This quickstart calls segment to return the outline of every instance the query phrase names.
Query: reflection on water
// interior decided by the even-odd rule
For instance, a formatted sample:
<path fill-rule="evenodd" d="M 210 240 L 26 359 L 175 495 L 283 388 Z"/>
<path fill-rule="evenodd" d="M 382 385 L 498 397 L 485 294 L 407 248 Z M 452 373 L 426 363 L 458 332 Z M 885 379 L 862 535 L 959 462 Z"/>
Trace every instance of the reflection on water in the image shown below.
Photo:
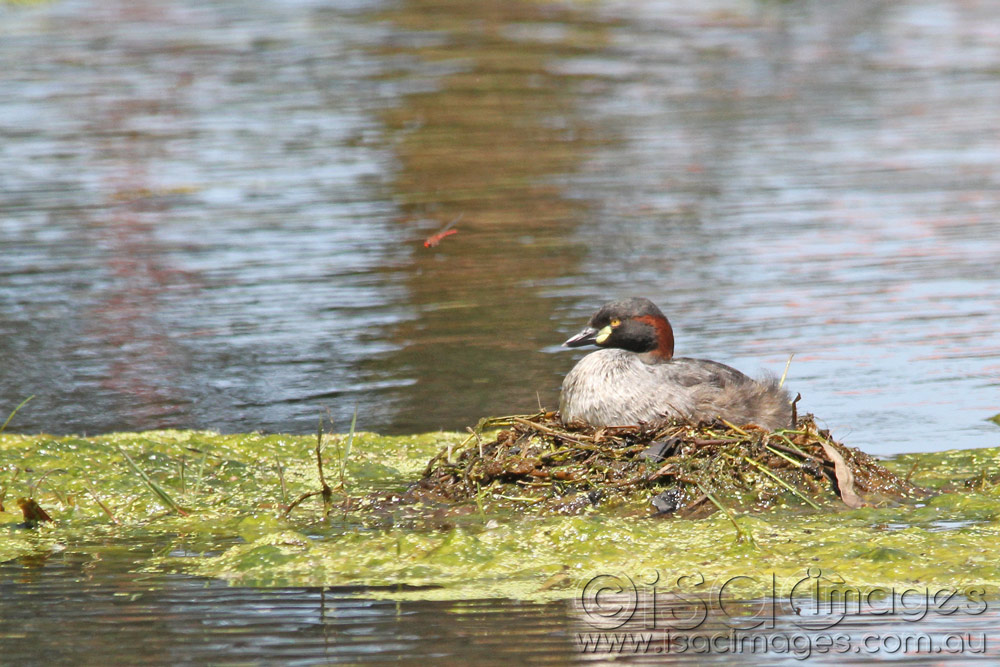
<path fill-rule="evenodd" d="M 566 627 L 569 622 L 562 604 L 535 604 L 498 600 L 402 603 L 348 597 L 349 591 L 299 588 L 258 589 L 229 587 L 224 583 L 193 578 L 134 572 L 141 558 L 151 555 L 153 545 L 128 544 L 117 550 L 98 546 L 100 555 L 69 551 L 42 561 L 0 563 L 0 640 L 5 664 L 173 664 L 330 664 L 404 657 L 415 662 L 457 655 L 468 661 L 558 659 L 572 649 Z M 500 623 L 521 639 L 515 643 L 492 630 Z"/>
<path fill-rule="evenodd" d="M 379 193 L 392 163 L 371 113 L 391 91 L 374 78 L 386 68 L 366 53 L 385 30 L 344 14 L 303 7 L 255 8 L 251 15 L 234 4 L 199 7 L 157 2 L 139 9 L 125 2 L 7 10 L 4 62 L 19 62 L 0 92 L 0 124 L 9 136 L 3 155 L 5 289 L 1 290 L 5 397 L 36 395 L 18 427 L 59 432 L 149 428 L 156 426 L 210 427 L 232 431 L 307 428 L 327 402 L 358 407 L 375 425 L 387 422 L 388 408 L 376 393 L 382 387 L 413 383 L 409 377 L 359 376 L 357 365 L 387 347 L 378 330 L 408 315 L 400 281 L 379 273 L 407 254 L 392 226 L 396 207 Z"/>
<path fill-rule="evenodd" d="M 579 226 L 590 250 L 587 263 L 596 274 L 611 274 L 627 266 L 618 287 L 628 283 L 666 303 L 679 331 L 678 353 L 711 356 L 749 369 L 763 363 L 778 373 L 791 352 L 790 385 L 805 396 L 804 404 L 851 443 L 879 453 L 995 444 L 994 428 L 982 420 L 1000 407 L 996 391 L 1000 354 L 996 312 L 989 295 L 996 292 L 997 221 L 1000 139 L 990 128 L 1000 94 L 996 52 L 986 48 L 996 32 L 982 27 L 993 11 L 960 12 L 946 3 L 844 3 L 763 5 L 751 16 L 720 14 L 708 22 L 700 3 L 673 4 L 669 17 L 649 9 L 614 42 L 623 70 L 611 70 L 606 89 L 590 99 L 591 114 L 624 131 L 625 141 L 595 154 L 578 194 L 592 202 L 590 223 Z M 563 64 L 567 72 L 607 74 L 607 62 L 590 59 Z M 628 221 L 619 235 L 603 234 L 599 224 L 607 219 Z M 580 300 L 589 294 L 573 287 L 563 293 Z M 661 39 L 668 31 L 681 34 L 681 39 Z"/>
<path fill-rule="evenodd" d="M 356 406 L 362 427 L 387 433 L 461 427 L 483 416 L 555 405 L 560 378 L 577 357 L 556 347 L 602 301 L 631 293 L 658 301 L 676 325 L 679 353 L 780 373 L 792 352 L 789 386 L 843 439 L 877 453 L 994 445 L 1000 349 L 996 311 L 1000 140 L 994 128 L 1000 93 L 993 10 L 942 1 L 801 3 L 608 2 L 571 7 L 524 2 L 286 3 L 89 3 L 80 1 L 0 9 L 0 91 L 0 186 L 2 406 L 35 394 L 13 428 L 59 432 L 180 427 L 307 432 L 326 408 L 343 428 Z M 458 233 L 427 249 L 420 241 L 461 214 Z"/>
<path fill-rule="evenodd" d="M 432 250 L 418 249 L 402 276 L 414 317 L 387 331 L 393 347 L 363 367 L 392 375 L 403 372 L 416 380 L 411 387 L 389 389 L 384 395 L 395 399 L 390 429 L 406 432 L 439 427 L 457 428 L 488 414 L 535 411 L 540 400 L 552 407 L 560 372 L 570 358 L 548 358 L 539 352 L 560 334 L 551 323 L 556 302 L 546 298 L 540 287 L 577 272 L 584 245 L 570 239 L 583 207 L 565 196 L 552 178 L 573 172 L 586 157 L 590 132 L 575 108 L 577 78 L 551 72 L 550 61 L 601 42 L 602 27 L 580 24 L 570 12 L 528 2 L 482 3 L 416 1 L 382 15 L 404 30 L 425 34 L 448 25 L 447 36 L 426 45 L 388 48 L 387 56 L 416 58 L 445 72 L 431 89 L 406 96 L 399 105 L 381 113 L 399 163 L 393 187 L 394 198 L 409 218 L 404 222 L 424 235 L 460 215 L 456 233 Z M 560 30 L 537 42 L 532 26 L 549 21 Z"/>
<path fill-rule="evenodd" d="M 788 599 L 766 598 L 743 602 L 715 598 L 686 585 L 681 599 L 664 589 L 651 596 L 643 583 L 642 595 L 633 599 L 606 591 L 596 598 L 582 597 L 574 602 L 533 603 L 488 599 L 447 602 L 374 600 L 356 596 L 363 591 L 304 588 L 243 588 L 186 576 L 136 571 L 161 545 L 120 541 L 113 545 L 86 545 L 49 556 L 0 564 L 0 644 L 5 664 L 229 664 L 323 664 L 392 661 L 479 664 L 591 663 L 622 659 L 643 664 L 732 664 L 735 653 L 763 664 L 800 664 L 807 656 L 812 664 L 866 664 L 874 658 L 956 660 L 997 657 L 996 600 L 934 599 L 918 588 L 863 604 L 855 598 L 824 598 L 817 607 L 806 598 L 796 598 L 797 613 Z"/>

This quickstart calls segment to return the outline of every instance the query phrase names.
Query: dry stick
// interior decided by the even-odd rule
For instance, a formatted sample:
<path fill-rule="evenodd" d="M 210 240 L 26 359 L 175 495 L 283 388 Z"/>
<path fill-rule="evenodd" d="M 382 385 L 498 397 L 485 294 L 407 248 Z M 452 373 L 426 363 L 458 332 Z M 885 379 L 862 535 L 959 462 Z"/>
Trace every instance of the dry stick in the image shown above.
<path fill-rule="evenodd" d="M 792 424 L 793 428 L 797 428 L 798 423 L 797 408 L 797 402 L 802 398 L 800 393 L 797 393 L 796 398 L 791 402 L 792 412 Z"/>
<path fill-rule="evenodd" d="M 430 460 L 423 473 L 422 477 L 428 477 L 433 469 L 433 465 L 447 453 L 445 461 L 451 465 L 452 454 L 456 447 L 454 443 L 449 443 L 444 447 Z M 488 418 L 481 419 L 477 424 L 474 430 L 478 430 L 481 433 L 483 429 L 490 426 L 514 423 L 515 420 L 522 418 L 522 416 L 504 416 L 506 417 Z M 457 446 L 459 452 L 474 439 L 474 434 L 471 434 Z M 524 416 L 528 419 L 535 418 L 544 415 L 544 411 L 536 414 Z"/>
<path fill-rule="evenodd" d="M 676 469 L 676 464 L 672 462 L 665 464 L 647 477 L 647 481 L 652 481 L 660 477 L 669 476 L 673 476 L 675 477 L 683 473 Z"/>
<path fill-rule="evenodd" d="M 447 446 L 437 453 L 428 463 L 421 477 L 424 478 L 428 477 L 432 471 L 434 465 L 441 457 L 447 450 Z"/>
<path fill-rule="evenodd" d="M 782 434 L 776 434 L 787 442 L 789 446 L 778 443 L 770 443 L 767 447 L 772 447 L 791 454 L 796 454 L 810 460 L 820 464 L 825 464 L 829 463 L 827 460 L 814 456 L 805 452 L 791 442 L 792 441 Z"/>
<path fill-rule="evenodd" d="M 332 502 L 332 490 L 326 482 L 323 470 L 321 453 L 322 449 L 322 442 L 323 430 L 321 417 L 319 422 L 317 434 L 317 443 L 315 449 L 318 471 L 322 489 L 317 491 L 307 492 L 298 497 L 284 512 L 284 516 L 287 517 L 293 509 L 306 499 L 313 497 L 317 495 L 322 495 L 324 503 L 325 513 L 329 514 L 329 508 Z"/>
<path fill-rule="evenodd" d="M 482 439 L 480 434 L 469 427 L 467 427 L 467 431 L 474 436 L 477 441 L 478 446 L 479 456 L 481 459 L 484 458 L 483 445 Z"/>
<path fill-rule="evenodd" d="M 512 419 L 516 422 L 541 432 L 556 436 L 563 440 L 573 443 L 585 449 L 592 451 L 596 450 L 600 452 L 600 448 L 590 445 L 569 437 L 562 433 L 556 430 L 527 420 L 519 417 L 515 417 Z"/>
<path fill-rule="evenodd" d="M 719 445 L 743 442 L 743 439 L 731 438 L 703 439 L 693 438 L 692 437 L 691 442 L 696 445 L 701 446 Z"/>
<path fill-rule="evenodd" d="M 703 494 L 686 506 L 682 508 L 678 508 L 680 512 L 689 513 L 693 511 L 695 507 L 708 500 L 708 496 Z"/>
<path fill-rule="evenodd" d="M 316 457 L 317 461 L 318 473 L 322 487 L 321 491 L 324 501 L 324 505 L 330 504 L 332 497 L 332 491 L 325 479 L 322 462 L 322 439 L 323 433 L 322 416 L 319 421 L 317 436 L 317 443 L 315 449 Z"/>

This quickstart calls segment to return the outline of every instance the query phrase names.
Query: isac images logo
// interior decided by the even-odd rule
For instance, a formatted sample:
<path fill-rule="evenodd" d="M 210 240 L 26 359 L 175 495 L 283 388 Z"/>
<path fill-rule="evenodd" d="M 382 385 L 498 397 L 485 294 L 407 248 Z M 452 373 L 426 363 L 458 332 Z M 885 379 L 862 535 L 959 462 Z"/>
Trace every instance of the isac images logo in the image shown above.
<path fill-rule="evenodd" d="M 582 583 L 576 605 L 588 630 L 576 634 L 577 645 L 584 653 L 741 654 L 749 655 L 778 654 L 804 659 L 816 654 L 862 654 L 892 656 L 919 654 L 987 654 L 988 633 L 967 628 L 985 626 L 972 622 L 990 610 L 985 586 L 937 587 L 855 587 L 833 574 L 813 567 L 797 578 L 779 579 L 773 574 L 739 576 L 713 581 L 698 573 L 666 577 L 656 570 L 640 578 L 622 574 L 599 574 Z"/>

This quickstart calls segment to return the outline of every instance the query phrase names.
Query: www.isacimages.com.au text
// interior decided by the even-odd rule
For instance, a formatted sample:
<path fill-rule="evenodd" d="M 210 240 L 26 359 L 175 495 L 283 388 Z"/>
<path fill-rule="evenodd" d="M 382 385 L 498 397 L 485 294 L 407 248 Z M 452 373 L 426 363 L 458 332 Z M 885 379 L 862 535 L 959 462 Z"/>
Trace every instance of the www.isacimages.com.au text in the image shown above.
<path fill-rule="evenodd" d="M 816 654 L 865 654 L 869 655 L 958 654 L 983 655 L 987 649 L 987 637 L 985 633 L 866 633 L 859 637 L 843 633 L 748 633 L 735 631 L 707 633 L 638 632 L 603 632 L 577 633 L 576 642 L 580 651 L 589 654 L 691 654 L 696 655 L 723 654 L 763 655 L 774 654 L 806 659 Z"/>

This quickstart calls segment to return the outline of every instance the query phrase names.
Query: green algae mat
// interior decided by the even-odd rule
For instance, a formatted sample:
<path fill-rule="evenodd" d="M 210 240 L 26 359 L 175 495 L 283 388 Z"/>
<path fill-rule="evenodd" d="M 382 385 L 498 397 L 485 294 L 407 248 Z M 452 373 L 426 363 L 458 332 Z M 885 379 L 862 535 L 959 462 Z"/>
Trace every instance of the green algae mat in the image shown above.
<path fill-rule="evenodd" d="M 910 587 L 983 591 L 994 597 L 1000 589 L 1000 448 L 900 456 L 880 464 L 909 491 L 894 498 L 841 503 L 833 464 L 827 461 L 830 492 L 809 494 L 807 480 L 791 476 L 777 484 L 782 469 L 799 474 L 820 451 L 796 444 L 794 431 L 783 435 L 791 446 L 771 446 L 784 440 L 753 439 L 755 449 L 733 453 L 731 437 L 704 438 L 722 447 L 717 456 L 742 457 L 737 469 L 746 489 L 767 489 L 740 503 L 741 489 L 712 489 L 708 476 L 676 489 L 681 506 L 709 508 L 710 512 L 657 511 L 655 488 L 636 489 L 634 467 L 616 477 L 612 464 L 580 466 L 565 440 L 544 432 L 546 422 L 535 420 L 552 456 L 537 453 L 511 420 L 492 430 L 393 437 L 369 434 L 305 436 L 159 431 L 88 437 L 0 434 L 0 558 L 4 560 L 95 544 L 113 545 L 137 538 L 161 539 L 166 547 L 136 569 L 217 577 L 242 585 L 346 587 L 368 597 L 443 599 L 506 597 L 537 600 L 575 597 L 584 583 L 610 573 L 693 575 L 731 582 L 728 593 L 754 597 L 738 584 L 772 577 L 795 582 L 820 572 L 859 588 Z M 572 475 L 603 467 L 609 487 L 595 494 L 548 469 L 486 466 L 502 452 L 519 460 L 559 462 Z M 590 456 L 603 447 L 643 455 L 650 448 L 619 433 L 572 437 Z M 669 448 L 660 448 L 661 459 L 647 460 L 650 470 L 670 472 Z M 672 477 L 692 481 L 690 469 Z"/>

